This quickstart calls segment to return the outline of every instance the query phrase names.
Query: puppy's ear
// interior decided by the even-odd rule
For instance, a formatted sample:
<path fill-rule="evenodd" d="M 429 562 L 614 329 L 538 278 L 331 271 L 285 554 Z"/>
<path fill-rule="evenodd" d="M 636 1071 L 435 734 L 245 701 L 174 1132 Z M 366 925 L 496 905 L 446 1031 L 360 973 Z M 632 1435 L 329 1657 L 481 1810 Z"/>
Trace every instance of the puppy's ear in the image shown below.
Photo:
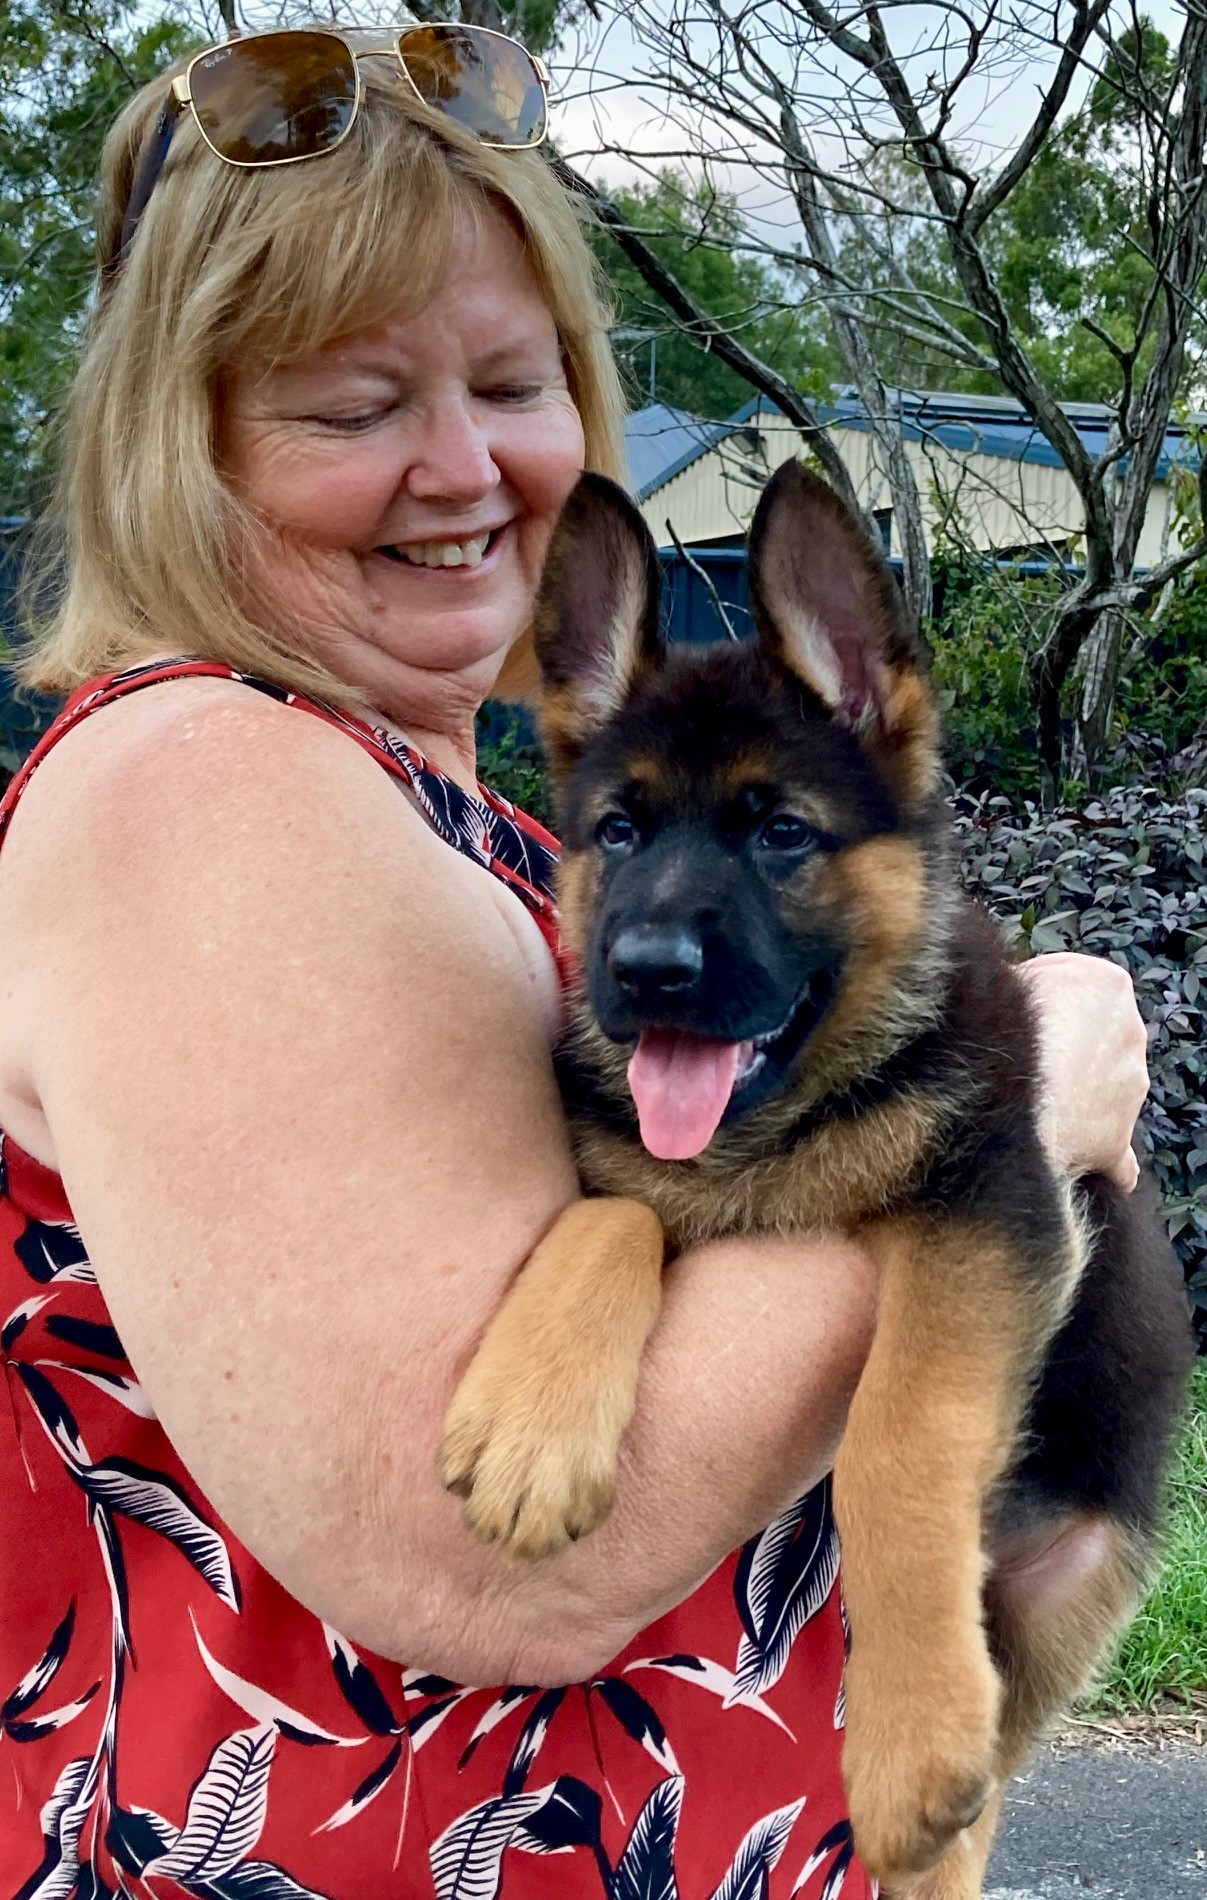
<path fill-rule="evenodd" d="M 661 575 L 655 543 L 639 512 L 621 488 L 601 475 L 586 473 L 580 478 L 562 512 L 552 536 L 534 608 L 534 643 L 542 677 L 540 711 L 542 728 L 556 766 L 563 769 L 574 763 L 590 736 L 619 708 L 640 672 L 659 663 L 662 651 L 659 627 Z"/>
<path fill-rule="evenodd" d="M 862 523 L 827 484 L 794 460 L 781 465 L 764 490 L 750 531 L 749 572 L 753 611 L 763 647 L 789 668 L 876 760 L 898 796 L 908 805 L 918 805 L 936 786 L 940 764 L 937 710 L 929 684 L 923 649 L 882 552 L 870 540 Z"/>

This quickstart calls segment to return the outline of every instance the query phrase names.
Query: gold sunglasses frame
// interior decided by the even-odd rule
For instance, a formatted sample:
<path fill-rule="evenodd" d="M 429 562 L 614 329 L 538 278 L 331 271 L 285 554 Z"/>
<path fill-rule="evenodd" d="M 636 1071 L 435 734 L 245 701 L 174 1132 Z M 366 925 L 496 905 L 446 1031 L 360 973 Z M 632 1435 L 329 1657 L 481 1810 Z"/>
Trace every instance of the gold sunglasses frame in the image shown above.
<path fill-rule="evenodd" d="M 312 160 L 337 150 L 353 130 L 364 96 L 360 62 L 365 59 L 393 58 L 419 104 L 438 115 L 459 122 L 423 97 L 403 60 L 402 45 L 407 35 L 447 24 L 461 32 L 501 40 L 519 49 L 532 65 L 544 96 L 545 109 L 539 137 L 523 142 L 480 141 L 510 151 L 537 149 L 548 137 L 550 76 L 544 62 L 512 36 L 482 26 L 440 22 L 430 23 L 415 21 L 395 29 L 351 28 L 342 31 L 324 26 L 271 29 L 202 48 L 171 84 L 171 97 L 179 110 L 187 108 L 201 138 L 218 160 L 239 169 L 271 169 Z M 345 48 L 353 62 L 356 91 L 348 123 L 335 141 L 315 152 L 264 160 L 236 160 L 221 153 L 207 134 L 191 94 L 191 76 L 199 63 L 221 49 L 264 39 L 305 32 L 308 36 L 328 38 Z M 380 44 L 358 48 L 352 41 L 352 35 L 378 40 Z"/>

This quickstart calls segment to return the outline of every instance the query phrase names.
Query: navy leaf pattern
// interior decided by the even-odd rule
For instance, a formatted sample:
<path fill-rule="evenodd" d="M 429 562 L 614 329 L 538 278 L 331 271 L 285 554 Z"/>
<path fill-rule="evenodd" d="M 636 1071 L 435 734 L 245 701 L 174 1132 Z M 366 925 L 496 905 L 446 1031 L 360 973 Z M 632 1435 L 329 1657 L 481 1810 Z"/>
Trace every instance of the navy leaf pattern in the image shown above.
<path fill-rule="evenodd" d="M 204 1643 L 190 1609 L 195 1640 L 203 1662 L 214 1681 L 233 1701 L 259 1724 L 273 1724 L 280 1733 L 305 1745 L 322 1745 L 346 1747 L 362 1746 L 366 1738 L 362 1736 L 347 1737 L 332 1733 L 257 1685 L 248 1682 L 214 1658 Z"/>
<path fill-rule="evenodd" d="M 830 1485 L 828 1479 L 787 1510 L 743 1549 L 734 1583 L 735 1599 L 744 1630 L 735 1668 L 734 1701 L 763 1692 L 782 1676 L 792 1644 L 802 1627 L 826 1602 L 839 1574 L 839 1543 L 830 1508 Z"/>
<path fill-rule="evenodd" d="M 804 1804 L 803 1799 L 770 1813 L 752 1827 L 743 1840 L 729 1870 L 713 1895 L 712 1900 L 767 1900 L 769 1872 L 777 1865 Z"/>
<path fill-rule="evenodd" d="M 471 1759 L 482 1740 L 497 1727 L 516 1706 L 536 1694 L 535 1690 L 515 1684 L 503 1690 L 495 1702 L 488 1706 L 476 1725 L 459 1759 L 458 1767 L 463 1770 Z"/>
<path fill-rule="evenodd" d="M 13 1310 L 0 1332 L 0 1350 L 6 1354 L 11 1351 L 33 1317 L 52 1300 L 53 1295 L 33 1296 Z"/>
<path fill-rule="evenodd" d="M 14 1250 L 26 1272 L 38 1283 L 47 1284 L 53 1281 L 95 1284 L 95 1276 L 77 1228 L 73 1224 L 30 1221 L 14 1245 Z"/>
<path fill-rule="evenodd" d="M 88 1458 L 74 1414 L 42 1371 L 30 1364 L 16 1363 L 14 1370 L 25 1387 L 35 1411 L 47 1434 L 62 1456 L 73 1466 L 87 1465 Z"/>
<path fill-rule="evenodd" d="M 388 1783 L 401 1758 L 402 1740 L 395 1740 L 382 1762 L 360 1783 L 348 1800 L 325 1822 L 317 1829 L 316 1833 L 332 1832 L 346 1825 L 365 1809 Z"/>
<path fill-rule="evenodd" d="M 15 1719 L 7 1724 L 6 1732 L 14 1743 L 32 1743 L 64 1727 L 82 1713 L 100 1688 L 100 1683 L 96 1682 L 78 1698 L 55 1709 L 44 1711 L 25 1719 Z"/>
<path fill-rule="evenodd" d="M 532 1815 L 542 1808 L 553 1792 L 553 1785 L 540 1790 L 490 1798 L 458 1817 L 432 1845 L 430 1859 L 437 1900 L 495 1900 L 501 1883 L 503 1855 Z"/>
<path fill-rule="evenodd" d="M 735 1674 L 713 1659 L 689 1654 L 675 1654 L 666 1656 L 638 1659 L 626 1665 L 625 1674 L 646 1669 L 659 1671 L 693 1683 L 720 1699 L 726 1708 L 740 1701 L 743 1708 L 757 1713 L 770 1721 L 795 1741 L 791 1730 L 775 1710 L 758 1696 L 751 1693 L 739 1693 Z"/>
<path fill-rule="evenodd" d="M 637 1819 L 622 1857 L 614 1872 L 609 1900 L 679 1900 L 674 1864 L 674 1848 L 685 1785 L 681 1776 L 671 1775 L 657 1785 L 651 1793 Z"/>
<path fill-rule="evenodd" d="M 401 1725 L 396 1721 L 381 1689 L 371 1671 L 348 1642 L 327 1625 L 323 1627 L 337 1682 L 349 1705 L 372 1732 L 383 1737 L 401 1733 Z"/>
<path fill-rule="evenodd" d="M 112 1326 L 65 1314 L 51 1314 L 46 1323 L 46 1331 L 57 1339 L 91 1353 L 124 1362 L 126 1355 L 117 1332 Z"/>
<path fill-rule="evenodd" d="M 559 1853 L 578 1846 L 589 1846 L 601 1857 L 602 1803 L 600 1793 L 576 1777 L 562 1775 L 553 1785 L 549 1798 L 522 1826 L 516 1842 L 526 1850 L 541 1853 Z"/>
<path fill-rule="evenodd" d="M 854 1856 L 853 1834 L 849 1821 L 843 1820 L 836 1824 L 823 1836 L 802 1869 L 792 1889 L 793 1896 L 801 1891 L 815 1872 L 833 1854 L 834 1861 L 819 1900 L 836 1900 L 845 1882 L 845 1878 Z"/>
<path fill-rule="evenodd" d="M 170 1877 L 193 1884 L 225 1874 L 258 1842 L 267 1810 L 268 1780 L 276 1742 L 276 1729 L 269 1726 L 237 1732 L 219 1743 L 190 1794 L 186 1821 L 171 1849 L 144 1869 L 144 1877 Z"/>
<path fill-rule="evenodd" d="M 106 1838 L 106 1846 L 115 1863 L 125 1871 L 139 1876 L 145 1867 L 170 1849 L 178 1838 L 178 1830 L 158 1814 L 146 1809 L 127 1810 L 115 1805 L 112 1811 Z"/>
<path fill-rule="evenodd" d="M 560 1687 L 544 1691 L 526 1721 L 515 1746 L 503 1783 L 502 1793 L 507 1796 L 521 1791 L 546 1735 L 554 1714 L 563 1701 L 566 1691 Z"/>
<path fill-rule="evenodd" d="M 90 1803 L 94 1784 L 93 1764 L 86 1756 L 65 1763 L 40 1817 L 44 1841 L 43 1860 L 28 1881 L 18 1890 L 13 1900 L 68 1900 L 76 1884 L 79 1842 Z"/>
<path fill-rule="evenodd" d="M 678 1774 L 678 1765 L 661 1720 L 650 1703 L 623 1677 L 605 1677 L 591 1685 L 631 1738 L 640 1744 L 670 1774 Z"/>
<path fill-rule="evenodd" d="M 159 1533 L 172 1543 L 228 1607 L 237 1611 L 240 1606 L 239 1590 L 224 1540 L 200 1515 L 175 1480 L 119 1456 L 94 1463 L 74 1475 L 89 1497 Z"/>
<path fill-rule="evenodd" d="M 73 1598 L 67 1611 L 52 1634 L 44 1652 L 0 1707 L 0 1724 L 7 1725 L 10 1720 L 21 1715 L 37 1701 L 53 1680 L 68 1653 L 75 1624 L 75 1602 Z"/>

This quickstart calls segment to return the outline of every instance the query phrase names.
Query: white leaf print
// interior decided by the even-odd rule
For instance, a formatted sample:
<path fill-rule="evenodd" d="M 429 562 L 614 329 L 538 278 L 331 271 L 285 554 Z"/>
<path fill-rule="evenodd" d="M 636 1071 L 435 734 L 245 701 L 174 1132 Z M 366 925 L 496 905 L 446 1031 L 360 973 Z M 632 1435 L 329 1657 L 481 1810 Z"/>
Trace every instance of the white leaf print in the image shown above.
<path fill-rule="evenodd" d="M 750 1693 L 737 1696 L 735 1674 L 713 1659 L 684 1655 L 638 1659 L 626 1666 L 625 1673 L 646 1668 L 657 1669 L 687 1682 L 692 1682 L 722 1699 L 726 1707 L 736 1705 L 759 1714 L 772 1722 L 795 1742 L 795 1736 L 777 1712 L 758 1696 Z"/>
<path fill-rule="evenodd" d="M 40 1295 L 28 1299 L 12 1311 L 0 1329 L 0 1344 L 7 1348 L 12 1345 L 31 1319 L 53 1299 L 54 1295 Z"/>
<path fill-rule="evenodd" d="M 445 1705 L 434 1712 L 428 1720 L 420 1722 L 414 1717 L 410 1718 L 407 1725 L 411 1740 L 412 1752 L 418 1753 L 429 1739 L 442 1725 L 455 1708 L 465 1699 L 477 1691 L 466 1689 L 451 1695 Z M 428 1711 L 423 1711 L 420 1715 L 426 1715 Z"/>
<path fill-rule="evenodd" d="M 741 1843 L 729 1870 L 713 1895 L 713 1900 L 761 1900 L 767 1889 L 767 1877 L 780 1859 L 792 1830 L 805 1804 L 804 1798 L 766 1815 L 750 1829 Z"/>
<path fill-rule="evenodd" d="M 497 1796 L 484 1801 L 457 1818 L 432 1845 L 430 1859 L 437 1900 L 496 1900 L 500 1885 L 502 1857 L 526 1820 L 548 1801 L 554 1789 L 552 1784 L 542 1789 L 505 1797 Z"/>
<path fill-rule="evenodd" d="M 201 1636 L 190 1607 L 190 1618 L 201 1657 L 213 1680 L 235 1704 L 259 1723 L 271 1723 L 281 1730 L 305 1741 L 343 1747 L 361 1747 L 371 1738 L 367 1736 L 341 1736 L 328 1731 L 258 1686 L 246 1681 L 217 1661 L 208 1650 Z"/>
<path fill-rule="evenodd" d="M 131 1377 L 96 1368 L 87 1368 L 66 1363 L 41 1359 L 35 1362 L 41 1366 L 53 1366 L 58 1370 L 81 1378 L 115 1399 L 134 1415 L 153 1422 L 156 1416 L 141 1386 Z"/>
<path fill-rule="evenodd" d="M 38 1739 L 65 1726 L 83 1711 L 93 1699 L 98 1685 L 94 1685 L 87 1693 L 70 1703 L 49 1711 L 41 1711 L 11 1724 L 11 1733 L 22 1742 L 28 1742 Z"/>
<path fill-rule="evenodd" d="M 95 1787 L 92 1761 L 86 1757 L 68 1761 L 60 1772 L 55 1787 L 40 1816 L 43 1833 L 47 1843 L 57 1845 L 59 1859 L 29 1896 L 27 1900 L 67 1900 L 74 1889 L 80 1873 L 78 1855 L 79 1843 Z"/>
<path fill-rule="evenodd" d="M 89 1496 L 163 1536 L 179 1550 L 229 1608 L 239 1610 L 238 1590 L 224 1538 L 198 1515 L 176 1485 L 134 1467 L 125 1468 L 117 1458 L 97 1462 L 79 1476 Z"/>
<path fill-rule="evenodd" d="M 836 1900 L 841 1891 L 854 1854 L 852 1830 L 849 1820 L 841 1820 L 833 1826 L 819 1842 L 802 1869 L 790 1892 L 793 1897 L 803 1889 L 817 1869 L 830 1857 L 835 1857 L 820 1900 Z"/>
<path fill-rule="evenodd" d="M 839 1572 L 839 1544 L 829 1505 L 829 1484 L 826 1480 L 775 1519 L 744 1552 L 734 1589 L 746 1599 L 743 1620 L 755 1634 L 743 1633 L 736 1662 L 734 1701 L 744 1701 L 749 1693 L 762 1693 L 780 1679 L 797 1634 L 828 1600 Z"/>
<path fill-rule="evenodd" d="M 462 1756 L 462 1766 L 466 1762 L 477 1744 L 525 1701 L 537 1695 L 537 1690 L 514 1686 L 504 1690 L 497 1700 L 489 1704 L 473 1730 Z"/>
<path fill-rule="evenodd" d="M 674 1848 L 684 1790 L 684 1777 L 675 1775 L 666 1778 L 653 1789 L 635 1823 L 627 1845 L 613 1876 L 613 1900 L 679 1900 L 674 1863 Z"/>
<path fill-rule="evenodd" d="M 276 1728 L 270 1725 L 235 1733 L 217 1745 L 190 1796 L 185 1824 L 170 1852 L 149 1862 L 143 1877 L 157 1876 L 191 1882 L 211 1881 L 225 1874 L 256 1845 L 263 1827 L 267 1807 L 268 1779 L 276 1743 Z"/>
<path fill-rule="evenodd" d="M 316 1834 L 336 1831 L 346 1825 L 364 1810 L 388 1784 L 401 1757 L 402 1741 L 395 1741 L 381 1763 L 357 1788 L 345 1803 L 327 1820 L 312 1830 Z"/>

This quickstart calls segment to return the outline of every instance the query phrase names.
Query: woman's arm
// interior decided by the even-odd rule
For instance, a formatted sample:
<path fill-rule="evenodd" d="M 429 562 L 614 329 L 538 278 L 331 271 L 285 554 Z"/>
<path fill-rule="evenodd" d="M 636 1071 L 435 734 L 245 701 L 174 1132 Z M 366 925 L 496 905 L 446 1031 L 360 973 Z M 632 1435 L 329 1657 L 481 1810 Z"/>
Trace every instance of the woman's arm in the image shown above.
<path fill-rule="evenodd" d="M 463 1680 L 569 1681 L 595 1669 L 830 1463 L 869 1336 L 874 1294 L 863 1254 L 847 1243 L 715 1245 L 678 1263 L 649 1349 L 614 1515 L 598 1534 L 545 1566 L 511 1565 L 470 1538 L 435 1476 L 435 1451 L 450 1392 L 512 1276 L 576 1187 L 531 976 L 502 893 L 432 835 L 383 772 L 343 735 L 243 688 L 205 683 L 162 686 L 94 716 L 43 764 L 12 824 L 0 878 L 0 952 L 10 989 L 0 1011 L 0 1066 L 44 1112 L 57 1163 L 119 1332 L 160 1419 L 196 1480 L 237 1535 L 308 1606 L 361 1642 Z"/>

